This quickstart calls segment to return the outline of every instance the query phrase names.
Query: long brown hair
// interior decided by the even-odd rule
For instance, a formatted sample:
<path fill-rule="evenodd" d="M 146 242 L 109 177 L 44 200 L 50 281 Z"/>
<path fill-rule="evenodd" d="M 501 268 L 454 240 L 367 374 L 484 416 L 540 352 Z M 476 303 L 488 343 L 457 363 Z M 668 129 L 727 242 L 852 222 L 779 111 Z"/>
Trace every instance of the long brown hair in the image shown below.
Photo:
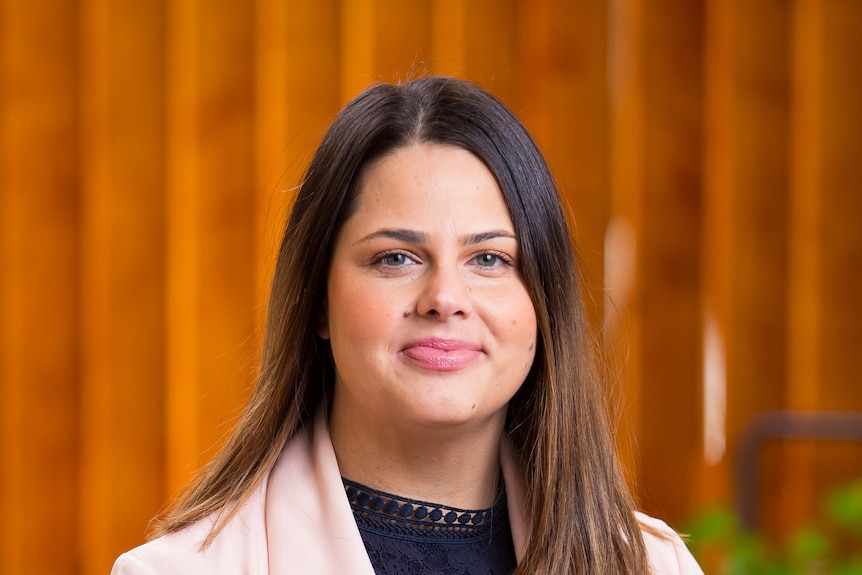
<path fill-rule="evenodd" d="M 364 91 L 338 114 L 312 159 L 294 203 L 280 247 L 268 309 L 259 381 L 231 438 L 154 528 L 154 536 L 174 532 L 217 511 L 221 514 L 207 544 L 257 485 L 267 476 L 286 443 L 308 421 L 333 384 L 334 370 L 328 345 L 315 334 L 324 299 L 327 274 L 336 235 L 351 212 L 361 173 L 374 159 L 415 141 L 461 146 L 479 157 L 495 176 L 511 214 L 522 255 L 522 273 L 536 310 L 539 344 L 532 371 L 509 405 L 506 428 L 523 460 L 527 486 L 525 515 L 530 542 L 515 574 L 627 574 L 648 572 L 646 554 L 633 503 L 619 468 L 605 404 L 606 392 L 596 371 L 579 288 L 573 246 L 555 183 L 538 147 L 516 117 L 492 95 L 464 81 L 431 76 L 399 86 L 379 84 Z"/>

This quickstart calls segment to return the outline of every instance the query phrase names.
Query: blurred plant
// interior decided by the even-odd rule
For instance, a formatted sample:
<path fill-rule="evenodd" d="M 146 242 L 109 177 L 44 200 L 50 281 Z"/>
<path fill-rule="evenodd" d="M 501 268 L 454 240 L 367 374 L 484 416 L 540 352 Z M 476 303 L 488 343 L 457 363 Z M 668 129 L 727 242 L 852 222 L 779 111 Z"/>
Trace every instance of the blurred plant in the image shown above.
<path fill-rule="evenodd" d="M 823 506 L 823 519 L 816 524 L 798 527 L 787 539 L 770 543 L 762 534 L 742 529 L 734 512 L 726 507 L 717 507 L 703 511 L 687 526 L 688 545 L 706 573 L 717 575 L 862 575 L 862 479 L 839 488 L 827 494 Z"/>

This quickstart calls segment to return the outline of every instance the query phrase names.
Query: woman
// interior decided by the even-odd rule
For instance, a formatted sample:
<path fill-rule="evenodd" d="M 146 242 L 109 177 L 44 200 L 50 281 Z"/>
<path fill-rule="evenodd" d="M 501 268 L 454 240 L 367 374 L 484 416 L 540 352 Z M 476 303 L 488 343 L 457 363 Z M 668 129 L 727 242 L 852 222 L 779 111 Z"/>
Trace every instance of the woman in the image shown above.
<path fill-rule="evenodd" d="M 311 162 L 287 224 L 272 285 L 259 382 L 231 439 L 155 529 L 155 540 L 120 557 L 114 567 L 116 575 L 144 573 L 515 573 L 592 574 L 701 573 L 682 543 L 663 523 L 636 513 L 618 467 L 603 402 L 603 391 L 593 367 L 569 233 L 552 177 L 536 145 L 516 118 L 496 98 L 461 80 L 432 77 L 399 86 L 378 85 L 362 93 L 338 114 Z"/>

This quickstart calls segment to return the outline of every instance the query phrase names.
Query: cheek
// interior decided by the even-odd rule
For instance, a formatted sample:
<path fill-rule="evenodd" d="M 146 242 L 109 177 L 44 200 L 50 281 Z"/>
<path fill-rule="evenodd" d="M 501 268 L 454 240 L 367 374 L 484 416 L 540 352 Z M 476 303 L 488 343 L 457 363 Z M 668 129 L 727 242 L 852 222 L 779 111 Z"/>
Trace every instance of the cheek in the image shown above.
<path fill-rule="evenodd" d="M 531 300 L 525 292 L 519 292 L 516 297 L 511 297 L 507 300 L 511 302 L 506 316 L 502 320 L 500 327 L 506 331 L 506 338 L 512 348 L 512 352 L 519 358 L 523 358 L 527 364 L 526 369 L 531 366 L 535 354 L 537 335 L 537 323 L 535 311 Z"/>
<path fill-rule="evenodd" d="M 391 333 L 393 322 L 398 311 L 390 299 L 361 282 L 355 281 L 340 284 L 344 287 L 334 292 L 329 298 L 328 317 L 327 323 L 331 337 L 349 340 L 351 344 L 361 346 Z"/>
<path fill-rule="evenodd" d="M 533 349 L 537 332 L 537 322 L 535 309 L 528 293 L 523 291 L 517 301 L 518 305 L 513 306 L 513 326 L 517 328 L 523 333 L 525 337 L 529 338 L 532 344 L 531 349 Z"/>

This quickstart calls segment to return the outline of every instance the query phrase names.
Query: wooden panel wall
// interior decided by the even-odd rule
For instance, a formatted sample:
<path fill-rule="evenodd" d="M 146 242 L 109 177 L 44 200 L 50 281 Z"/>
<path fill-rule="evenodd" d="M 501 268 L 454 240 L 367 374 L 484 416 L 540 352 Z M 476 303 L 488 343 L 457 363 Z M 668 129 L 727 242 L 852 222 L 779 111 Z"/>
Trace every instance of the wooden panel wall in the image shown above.
<path fill-rule="evenodd" d="M 79 264 L 81 223 L 78 96 L 78 31 L 74 4 L 59 0 L 32 5 L 5 2 L 0 20 L 0 61 L 2 65 L 2 120 L 2 158 L 0 162 L 0 252 L 2 256 L 0 300 L 0 438 L 0 506 L 6 511 L 0 532 L 0 571 L 7 573 L 69 573 L 76 564 L 79 540 L 77 536 L 79 461 L 82 416 L 78 408 L 81 389 L 81 270 Z"/>
<path fill-rule="evenodd" d="M 77 89 L 80 95 L 80 227 L 81 247 L 76 257 L 81 276 L 80 314 L 81 378 L 77 403 L 80 419 L 78 518 L 71 526 L 79 537 L 80 571 L 88 574 L 103 571 L 105 560 L 115 549 L 140 537 L 140 528 L 133 524 L 162 504 L 165 496 L 161 478 L 165 475 L 165 365 L 167 332 L 165 300 L 166 282 L 165 257 L 166 184 L 164 10 L 158 3 L 127 6 L 112 0 L 92 0 L 79 4 L 80 56 Z M 43 543 L 53 540 L 43 534 Z"/>
<path fill-rule="evenodd" d="M 735 444 L 752 418 L 769 409 L 862 410 L 859 325 L 862 320 L 862 165 L 858 158 L 862 128 L 862 5 L 852 0 L 606 0 L 460 0 L 180 1 L 133 4 L 110 0 L 0 0 L 0 478 L 0 573 L 106 573 L 118 552 L 142 542 L 147 522 L 227 433 L 253 381 L 267 286 L 290 195 L 324 129 L 341 105 L 370 83 L 441 73 L 470 78 L 498 94 L 524 120 L 547 154 L 574 219 L 591 321 L 607 344 L 622 455 L 645 510 L 679 524 L 706 501 L 732 501 Z M 762 522 L 776 533 L 811 514 L 823 487 L 862 474 L 862 447 L 790 442 L 769 447 L 762 460 Z"/>

